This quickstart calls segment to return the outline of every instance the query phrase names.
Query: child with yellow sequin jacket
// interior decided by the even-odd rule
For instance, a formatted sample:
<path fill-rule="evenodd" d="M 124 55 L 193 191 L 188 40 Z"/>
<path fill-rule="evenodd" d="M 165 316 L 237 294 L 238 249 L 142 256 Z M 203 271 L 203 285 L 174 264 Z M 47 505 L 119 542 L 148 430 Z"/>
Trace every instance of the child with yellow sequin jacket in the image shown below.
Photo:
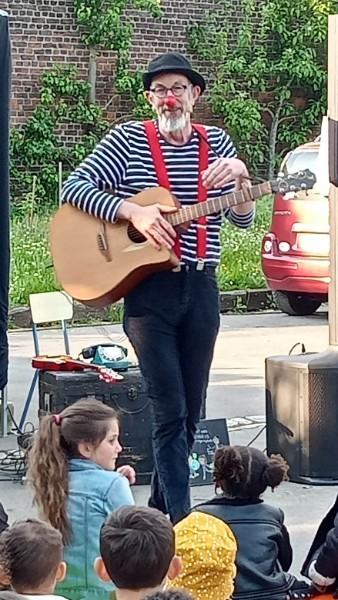
<path fill-rule="evenodd" d="M 287 478 L 288 465 L 281 456 L 268 457 L 258 449 L 241 446 L 227 446 L 216 451 L 214 466 L 214 478 L 216 489 L 216 497 L 194 508 L 195 511 L 201 511 L 222 519 L 232 530 L 237 542 L 235 591 L 233 595 L 234 600 L 261 600 L 265 598 L 272 600 L 290 600 L 290 598 L 306 598 L 310 595 L 308 586 L 304 581 L 299 581 L 288 572 L 292 562 L 292 550 L 287 529 L 284 524 L 284 514 L 280 508 L 266 504 L 260 496 L 269 486 L 273 489 Z"/>

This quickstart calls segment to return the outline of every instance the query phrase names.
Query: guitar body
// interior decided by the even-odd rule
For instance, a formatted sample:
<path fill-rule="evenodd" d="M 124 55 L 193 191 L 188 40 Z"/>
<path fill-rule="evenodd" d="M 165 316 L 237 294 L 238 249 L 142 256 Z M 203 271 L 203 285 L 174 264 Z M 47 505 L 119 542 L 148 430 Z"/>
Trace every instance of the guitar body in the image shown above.
<path fill-rule="evenodd" d="M 154 248 L 136 232 L 126 220 L 113 224 L 105 223 L 66 203 L 58 211 L 52 220 L 50 230 L 50 242 L 56 276 L 65 291 L 75 299 L 87 305 L 95 307 L 104 307 L 124 297 L 142 280 L 154 272 L 171 269 L 179 264 L 179 260 L 175 254 L 165 249 L 158 250 Z M 145 206 L 157 203 L 175 207 L 179 207 L 177 200 L 165 188 L 155 187 L 144 191 L 127 200 Z"/>

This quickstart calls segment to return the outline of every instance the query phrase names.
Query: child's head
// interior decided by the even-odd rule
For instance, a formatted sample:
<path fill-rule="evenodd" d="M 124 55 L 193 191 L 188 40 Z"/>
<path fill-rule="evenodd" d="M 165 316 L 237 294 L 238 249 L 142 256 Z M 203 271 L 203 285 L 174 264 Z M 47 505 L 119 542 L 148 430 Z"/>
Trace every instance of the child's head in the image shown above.
<path fill-rule="evenodd" d="M 182 563 L 182 570 L 180 576 L 167 584 L 171 587 L 181 588 L 188 592 L 197 600 L 226 600 L 231 597 L 234 587 L 234 580 L 236 572 L 235 561 L 237 546 L 235 538 L 230 528 L 221 519 L 201 512 L 195 511 L 175 525 L 176 552 Z"/>
<path fill-rule="evenodd" d="M 66 407 L 59 415 L 48 415 L 43 418 L 29 454 L 28 463 L 28 476 L 34 488 L 35 494 L 35 500 L 50 523 L 62 533 L 64 542 L 69 542 L 71 533 L 67 517 L 68 469 L 68 461 L 72 458 L 81 458 L 90 460 L 107 470 L 113 470 L 121 447 L 118 440 L 119 430 L 117 415 L 114 409 L 96 400 L 84 399 Z"/>
<path fill-rule="evenodd" d="M 49 594 L 53 593 L 56 583 L 64 578 L 66 573 L 66 566 L 63 560 L 63 545 L 61 533 L 47 523 L 36 519 L 28 519 L 24 521 L 17 521 L 0 536 L 0 558 L 1 574 L 8 578 L 8 582 L 17 593 L 28 594 L 33 594 L 37 592 Z"/>
<path fill-rule="evenodd" d="M 222 490 L 226 495 L 234 498 L 251 499 L 257 499 L 269 486 L 273 489 L 279 485 L 283 480 L 287 480 L 287 476 L 288 466 L 286 462 L 281 456 L 277 455 L 266 456 L 263 452 L 255 448 L 244 446 L 225 446 L 217 450 L 215 454 L 214 467 L 214 480 L 217 488 Z"/>
<path fill-rule="evenodd" d="M 157 591 L 155 592 L 146 596 L 145 596 L 143 600 L 194 600 L 192 596 L 183 590 L 177 589 L 167 589 L 169 590 Z"/>
<path fill-rule="evenodd" d="M 99 577 L 105 581 L 112 581 L 118 589 L 136 591 L 157 588 L 163 584 L 167 577 L 172 578 L 177 576 L 180 569 L 180 562 L 175 555 L 175 537 L 172 524 L 160 511 L 150 508 L 129 506 L 120 508 L 112 513 L 101 528 L 100 539 L 100 551 L 101 557 L 96 560 L 96 570 Z"/>

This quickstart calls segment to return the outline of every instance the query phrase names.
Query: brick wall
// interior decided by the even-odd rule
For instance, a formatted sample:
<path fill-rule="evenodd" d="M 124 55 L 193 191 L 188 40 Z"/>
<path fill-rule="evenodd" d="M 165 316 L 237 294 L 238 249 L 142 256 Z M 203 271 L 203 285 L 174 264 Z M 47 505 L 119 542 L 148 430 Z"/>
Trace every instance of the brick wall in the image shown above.
<path fill-rule="evenodd" d="M 22 124 L 28 118 L 37 102 L 39 86 L 39 78 L 42 72 L 56 63 L 75 64 L 81 77 L 86 78 L 88 66 L 88 50 L 80 41 L 80 33 L 76 25 L 72 0 L 0 0 L 0 8 L 9 13 L 12 44 L 13 69 L 12 84 L 13 99 L 12 106 L 12 124 Z M 162 0 L 163 18 L 156 20 L 145 17 L 145 13 L 133 11 L 128 13 L 135 25 L 132 53 L 133 65 L 143 69 L 151 58 L 158 53 L 166 51 L 177 51 L 186 52 L 186 27 L 193 21 L 199 20 L 208 11 L 213 9 L 217 0 Z M 103 106 L 113 93 L 112 84 L 114 73 L 114 53 L 103 52 L 99 55 L 97 77 L 97 100 Z M 211 118 L 205 99 L 201 99 L 197 115 L 209 122 L 216 120 Z M 194 61 L 194 66 L 200 69 L 207 78 L 207 67 Z M 237 18 L 240 13 L 241 0 L 233 0 L 234 4 L 238 5 Z M 118 99 L 111 105 L 117 109 L 119 105 Z"/>

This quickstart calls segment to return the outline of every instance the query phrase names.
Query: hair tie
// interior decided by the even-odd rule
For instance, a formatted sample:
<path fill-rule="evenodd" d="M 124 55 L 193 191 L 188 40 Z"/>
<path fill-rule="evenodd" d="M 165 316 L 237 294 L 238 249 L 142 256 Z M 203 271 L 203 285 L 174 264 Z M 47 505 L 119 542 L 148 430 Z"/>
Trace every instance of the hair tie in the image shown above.
<path fill-rule="evenodd" d="M 53 419 L 53 422 L 58 426 L 60 426 L 61 425 L 62 417 L 60 414 L 54 414 L 52 415 Z"/>

